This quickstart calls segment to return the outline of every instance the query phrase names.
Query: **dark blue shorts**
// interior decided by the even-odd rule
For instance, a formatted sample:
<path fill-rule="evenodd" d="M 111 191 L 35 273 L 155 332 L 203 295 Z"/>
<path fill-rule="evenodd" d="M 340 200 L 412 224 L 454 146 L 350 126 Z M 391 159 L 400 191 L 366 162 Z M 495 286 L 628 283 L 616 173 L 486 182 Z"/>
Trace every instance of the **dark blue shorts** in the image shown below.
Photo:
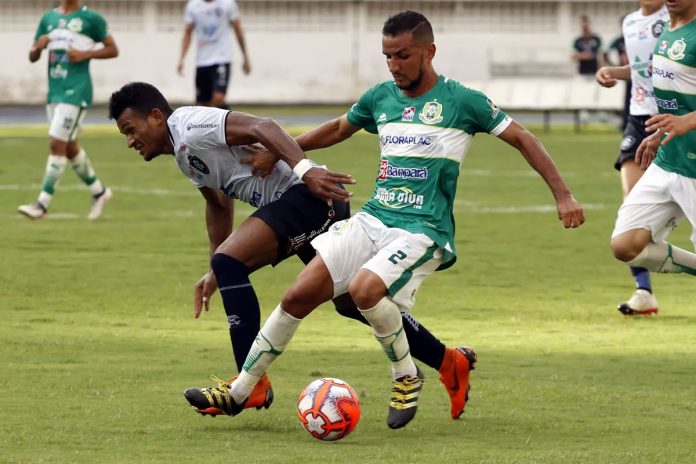
<path fill-rule="evenodd" d="M 616 160 L 614 165 L 615 169 L 620 170 L 623 162 L 634 157 L 638 147 L 640 144 L 648 135 L 645 130 L 645 121 L 651 117 L 649 115 L 641 116 L 633 116 L 628 116 L 626 126 L 623 133 L 622 141 L 620 147 L 620 153 Z"/>
<path fill-rule="evenodd" d="M 305 184 L 297 184 L 289 189 L 278 199 L 260 208 L 250 216 L 260 218 L 278 234 L 278 255 L 273 266 L 295 254 L 306 264 L 315 256 L 315 250 L 309 243 L 313 238 L 327 230 L 333 223 L 350 217 L 349 203 L 335 201 L 331 207 L 325 201 L 320 199 L 313 194 Z"/>
<path fill-rule="evenodd" d="M 208 103 L 212 98 L 213 92 L 221 92 L 225 94 L 229 83 L 230 75 L 230 63 L 218 64 L 196 68 L 196 75 L 195 79 L 196 87 L 196 103 Z"/>

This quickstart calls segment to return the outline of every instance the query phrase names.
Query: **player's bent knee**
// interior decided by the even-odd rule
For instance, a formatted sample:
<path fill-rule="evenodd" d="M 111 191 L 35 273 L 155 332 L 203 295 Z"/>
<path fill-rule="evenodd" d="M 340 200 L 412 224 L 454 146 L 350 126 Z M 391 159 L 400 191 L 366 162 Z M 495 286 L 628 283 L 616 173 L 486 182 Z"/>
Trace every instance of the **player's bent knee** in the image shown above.
<path fill-rule="evenodd" d="M 615 258 L 623 262 L 629 262 L 633 260 L 643 249 L 637 249 L 634 244 L 626 240 L 613 239 L 610 245 L 612 252 Z"/>

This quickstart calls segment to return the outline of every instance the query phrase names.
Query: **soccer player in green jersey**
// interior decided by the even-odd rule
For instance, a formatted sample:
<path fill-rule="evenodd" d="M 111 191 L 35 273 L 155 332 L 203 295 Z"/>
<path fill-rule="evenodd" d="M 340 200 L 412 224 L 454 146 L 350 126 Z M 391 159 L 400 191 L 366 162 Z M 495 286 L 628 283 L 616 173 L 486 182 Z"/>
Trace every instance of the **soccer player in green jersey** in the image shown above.
<path fill-rule="evenodd" d="M 49 122 L 50 149 L 41 191 L 36 202 L 19 206 L 18 211 L 31 219 L 38 219 L 45 215 L 50 205 L 57 185 L 69 161 L 75 172 L 88 187 L 92 196 L 92 205 L 87 218 L 94 220 L 101 216 L 104 206 L 112 197 L 112 191 L 100 182 L 84 149 L 79 146 L 77 137 L 87 110 L 92 104 L 92 85 L 89 67 L 91 59 L 106 59 L 116 57 L 119 53 L 114 39 L 108 32 L 106 23 L 102 16 L 80 4 L 80 0 L 62 0 L 59 7 L 45 13 L 41 19 L 35 35 L 35 41 L 29 53 L 29 59 L 32 63 L 39 60 L 44 49 L 48 49 L 48 81 L 47 114 Z"/>
<path fill-rule="evenodd" d="M 619 211 L 611 242 L 612 251 L 616 258 L 633 266 L 640 266 L 655 272 L 696 274 L 696 254 L 679 248 L 667 242 L 667 238 L 678 222 L 686 217 L 692 227 L 691 239 L 696 248 L 696 130 L 696 31 L 696 0 L 668 0 L 666 3 L 670 19 L 669 25 L 658 39 L 653 55 L 652 70 L 654 90 L 659 114 L 646 121 L 646 131 L 656 133 L 642 142 L 636 154 L 636 161 L 646 170 L 624 201 Z"/>
<path fill-rule="evenodd" d="M 574 228 L 584 223 L 584 214 L 580 205 L 573 197 L 541 143 L 483 95 L 437 73 L 432 64 L 436 49 L 431 25 L 421 13 L 406 11 L 388 18 L 383 27 L 382 50 L 394 80 L 379 84 L 364 93 L 348 113 L 300 136 L 297 140 L 304 151 L 331 146 L 344 140 L 362 128 L 379 135 L 381 151 L 378 175 L 372 197 L 357 214 L 348 220 L 337 222 L 326 233 L 311 241 L 318 254 L 301 273 L 262 327 L 239 376 L 228 388 L 232 415 L 242 411 L 249 394 L 272 361 L 283 352 L 303 318 L 319 305 L 338 295 L 349 293 L 374 330 L 374 334 L 392 363 L 393 384 L 387 424 L 392 428 L 404 427 L 414 416 L 424 377 L 411 358 L 409 345 L 404 333 L 400 310 L 409 310 L 414 303 L 417 290 L 427 275 L 453 265 L 455 259 L 453 205 L 461 162 L 475 133 L 487 132 L 497 136 L 518 150 L 547 183 L 555 198 L 558 216 L 565 227 Z M 298 162 L 297 170 L 311 167 L 310 161 Z"/>

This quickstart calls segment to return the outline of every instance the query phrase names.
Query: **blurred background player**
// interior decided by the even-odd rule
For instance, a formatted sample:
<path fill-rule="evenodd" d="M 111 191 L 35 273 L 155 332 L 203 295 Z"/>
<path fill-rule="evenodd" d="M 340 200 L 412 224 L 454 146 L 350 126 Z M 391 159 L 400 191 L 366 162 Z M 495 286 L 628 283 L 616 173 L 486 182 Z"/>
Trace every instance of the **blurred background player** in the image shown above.
<path fill-rule="evenodd" d="M 45 13 L 41 19 L 35 35 L 35 41 L 29 53 L 29 61 L 34 62 L 39 60 L 44 49 L 49 50 L 47 113 L 49 124 L 50 149 L 41 191 L 36 202 L 19 206 L 18 211 L 31 219 L 38 219 L 45 215 L 52 201 L 56 188 L 69 160 L 74 171 L 88 187 L 92 195 L 92 205 L 87 218 L 94 220 L 101 216 L 104 206 L 112 198 L 112 191 L 100 182 L 84 149 L 79 146 L 77 139 L 87 110 L 91 106 L 93 90 L 89 68 L 91 59 L 107 59 L 117 57 L 118 51 L 114 39 L 108 32 L 107 23 L 101 15 L 81 5 L 79 0 L 63 0 L 58 7 Z"/>
<path fill-rule="evenodd" d="M 590 21 L 588 16 L 582 16 L 580 19 L 581 31 L 581 35 L 575 39 L 573 46 L 575 51 L 571 58 L 578 63 L 577 73 L 582 76 L 594 76 L 599 66 L 600 56 L 602 41 L 600 37 L 592 32 L 590 25 Z"/>
<path fill-rule="evenodd" d="M 350 217 L 347 192 L 335 184 L 352 182 L 352 178 L 312 167 L 295 175 L 289 166 L 305 158 L 297 143 L 270 119 L 215 108 L 183 107 L 173 111 L 167 101 L 155 87 L 144 83 L 130 83 L 113 94 L 110 101 L 110 115 L 127 138 L 128 146 L 137 150 L 147 162 L 161 154 L 174 154 L 178 166 L 206 198 L 206 224 L 210 242 L 211 268 L 194 286 L 194 315 L 198 318 L 204 306 L 207 311 L 210 299 L 219 286 L 227 319 L 237 370 L 240 371 L 260 327 L 260 309 L 257 297 L 249 278 L 251 273 L 269 264 L 273 266 L 296 254 L 305 264 L 314 257 L 315 251 L 309 243 L 312 237 L 322 233 L 335 222 Z M 448 348 L 407 312 L 403 314 L 406 335 L 412 347 L 414 356 L 440 373 L 440 378 L 450 397 L 452 419 L 458 418 L 463 412 L 469 388 L 469 373 L 475 361 L 475 354 L 467 347 Z M 252 168 L 243 162 L 250 157 L 237 145 L 259 141 L 277 153 L 283 153 L 288 163 L 279 163 L 264 180 L 252 175 Z M 193 405 L 199 413 L 212 415 L 227 414 L 222 398 L 231 379 L 215 387 L 203 388 L 205 403 Z M 261 408 L 270 406 L 273 396 L 270 380 L 265 376 L 257 385 L 245 407 Z M 259 208 L 232 232 L 233 197 Z M 341 315 L 367 323 L 350 298 L 335 300 L 337 310 Z M 335 200 L 331 206 L 318 196 Z"/>
<path fill-rule="evenodd" d="M 270 365 L 286 348 L 303 319 L 318 306 L 331 298 L 348 293 L 373 328 L 374 334 L 392 364 L 392 388 L 387 423 L 393 429 L 404 427 L 415 415 L 424 379 L 423 373 L 413 362 L 400 311 L 409 310 L 415 303 L 417 291 L 426 277 L 436 271 L 450 267 L 455 261 L 453 206 L 461 164 L 475 133 L 491 133 L 517 149 L 546 182 L 555 199 L 558 217 L 565 227 L 579 227 L 584 221 L 583 209 L 573 197 L 546 151 L 537 139 L 498 108 L 483 94 L 437 73 L 432 64 L 436 49 L 432 27 L 426 17 L 416 11 L 404 11 L 387 19 L 382 30 L 382 52 L 393 80 L 383 82 L 366 91 L 345 115 L 330 121 L 298 137 L 299 146 L 305 151 L 333 146 L 363 129 L 380 136 L 379 171 L 371 197 L 361 210 L 346 221 L 339 222 L 311 242 L 317 254 L 287 291 L 260 331 L 240 374 L 225 394 L 230 414 L 235 415 L 242 411 L 254 387 Z M 206 393 L 192 387 L 186 393 L 190 400 L 204 402 Z"/>
<path fill-rule="evenodd" d="M 653 52 L 659 37 L 662 33 L 669 18 L 664 0 L 640 0 L 640 9 L 624 17 L 622 30 L 630 63 L 622 66 L 609 66 L 600 68 L 596 74 L 597 83 L 605 87 L 613 87 L 619 79 L 632 81 L 631 91 L 630 114 L 623 135 L 619 155 L 613 167 L 620 171 L 623 197 L 625 198 L 643 174 L 643 170 L 635 161 L 636 150 L 647 135 L 645 128 L 646 120 L 658 111 L 655 96 L 651 71 Z M 650 271 L 643 267 L 630 266 L 630 270 L 634 278 L 636 290 L 629 300 L 619 304 L 618 310 L 627 315 L 641 315 L 658 313 L 658 305 L 651 286 Z"/>
<path fill-rule="evenodd" d="M 179 73 L 183 75 L 184 61 L 190 45 L 192 33 L 195 31 L 197 47 L 195 84 L 196 88 L 196 104 L 224 108 L 226 91 L 229 83 L 233 53 L 232 48 L 231 31 L 233 30 L 242 53 L 243 60 L 242 67 L 244 74 L 250 74 L 251 66 L 248 56 L 240 18 L 239 8 L 234 0 L 188 0 L 185 9 L 185 27 L 179 63 L 177 68 Z"/>
<path fill-rule="evenodd" d="M 669 22 L 658 39 L 653 52 L 652 69 L 653 86 L 659 114 L 648 119 L 645 124 L 647 133 L 656 132 L 643 140 L 636 153 L 636 161 L 646 170 L 625 199 L 619 210 L 611 241 L 612 252 L 616 258 L 634 267 L 643 267 L 655 272 L 696 274 L 696 254 L 674 246 L 666 240 L 678 223 L 686 217 L 692 227 L 691 242 L 696 247 L 696 133 L 696 48 L 689 45 L 696 43 L 696 0 L 667 0 L 666 5 L 669 15 Z"/>

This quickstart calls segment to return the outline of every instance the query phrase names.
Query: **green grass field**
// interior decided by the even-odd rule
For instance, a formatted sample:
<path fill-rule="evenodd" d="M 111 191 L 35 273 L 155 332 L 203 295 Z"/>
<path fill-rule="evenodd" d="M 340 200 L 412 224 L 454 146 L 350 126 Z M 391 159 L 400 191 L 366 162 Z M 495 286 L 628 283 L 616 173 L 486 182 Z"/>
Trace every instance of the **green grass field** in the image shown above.
<path fill-rule="evenodd" d="M 43 128 L 5 128 L 0 130 L 0 308 L 3 322 L 0 326 L 0 462 L 55 463 L 348 463 L 696 463 L 696 307 L 687 290 L 694 285 L 688 276 L 655 276 L 653 282 L 662 310 L 657 318 L 625 319 L 614 308 L 633 291 L 629 271 L 611 257 L 608 242 L 620 197 L 618 174 L 611 168 L 619 141 L 618 133 L 554 133 L 542 137 L 576 196 L 586 207 L 587 224 L 578 230 L 564 230 L 556 217 L 550 192 L 516 152 L 491 136 L 478 136 L 463 166 L 456 203 L 458 262 L 453 268 L 430 277 L 423 286 L 413 313 L 448 345 L 473 345 L 479 356 L 469 407 L 460 421 L 450 420 L 448 399 L 433 370 L 424 369 L 428 378 L 417 417 L 405 430 L 390 431 L 385 423 L 390 377 L 389 365 L 367 327 L 339 317 L 329 305 L 321 307 L 305 321 L 287 351 L 270 369 L 277 400 L 270 410 L 212 419 L 195 415 L 181 395 L 185 387 L 210 384 L 210 373 L 226 378 L 234 372 L 225 319 L 219 296 L 199 321 L 192 317 L 192 286 L 208 267 L 202 199 L 166 156 L 146 165 L 112 128 L 88 127 L 81 139 L 103 181 L 116 193 L 102 220 L 92 223 L 85 220 L 91 198 L 72 172 L 67 170 L 48 217 L 34 223 L 16 214 L 17 205 L 36 199 L 48 149 Z M 318 376 L 342 377 L 362 393 L 362 420 L 351 436 L 337 443 L 316 442 L 301 427 L 293 410 L 302 387 Z M 354 209 L 367 199 L 377 167 L 378 139 L 359 134 L 344 144 L 311 156 L 356 177 Z M 293 260 L 252 275 L 266 318 L 301 267 Z M 688 225 L 674 233 L 674 242 L 690 249 Z M 249 215 L 251 208 L 238 203 L 237 222 Z"/>

